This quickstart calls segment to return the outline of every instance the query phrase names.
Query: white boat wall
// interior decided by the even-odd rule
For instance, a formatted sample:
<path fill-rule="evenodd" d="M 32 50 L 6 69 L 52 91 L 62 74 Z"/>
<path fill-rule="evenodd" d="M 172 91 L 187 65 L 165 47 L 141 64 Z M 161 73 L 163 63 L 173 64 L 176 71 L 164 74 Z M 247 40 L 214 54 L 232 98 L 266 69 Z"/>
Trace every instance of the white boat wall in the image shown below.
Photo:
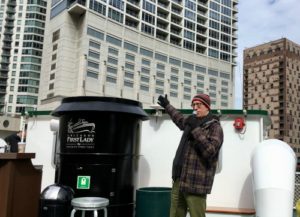
<path fill-rule="evenodd" d="M 253 151 L 263 140 L 267 139 L 266 129 L 270 124 L 270 119 L 266 111 L 251 110 L 247 111 L 239 110 L 218 110 L 220 111 L 213 111 L 219 115 L 224 132 L 224 142 L 219 157 L 219 162 L 218 169 L 215 179 L 212 192 L 207 199 L 207 217 L 255 217 L 254 195 L 251 166 L 251 156 Z M 138 168 L 138 180 L 137 187 L 171 187 L 172 182 L 171 177 L 171 170 L 173 158 L 181 137 L 182 132 L 177 128 L 167 115 L 155 110 L 148 110 L 150 119 L 142 122 L 140 149 L 140 156 Z M 50 131 L 50 120 L 54 118 L 49 115 L 39 115 L 37 111 L 32 117 L 28 118 L 28 131 L 26 152 L 36 152 L 36 158 L 32 160 L 34 164 L 43 165 L 42 191 L 47 186 L 54 183 L 55 169 L 53 163 L 56 135 L 56 131 Z M 237 117 L 245 120 L 245 126 L 240 130 L 236 130 L 234 126 L 234 122 Z M 52 130 L 58 128 L 58 120 L 52 120 Z M 184 110 L 184 112 L 191 115 L 192 110 Z M 292 217 L 288 214 L 284 216 L 277 217 Z M 276 209 L 281 209 L 278 204 Z M 259 217 L 267 217 L 265 216 L 256 216 Z"/>

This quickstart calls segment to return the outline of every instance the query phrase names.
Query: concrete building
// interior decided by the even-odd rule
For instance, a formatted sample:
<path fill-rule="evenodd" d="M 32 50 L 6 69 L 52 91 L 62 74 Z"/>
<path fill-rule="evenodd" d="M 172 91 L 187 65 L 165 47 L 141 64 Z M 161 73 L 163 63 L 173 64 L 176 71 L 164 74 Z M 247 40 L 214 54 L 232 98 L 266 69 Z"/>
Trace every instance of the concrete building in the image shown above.
<path fill-rule="evenodd" d="M 244 109 L 262 109 L 268 111 L 272 120 L 272 124 L 269 133 L 269 137 L 279 139 L 284 141 L 291 145 L 295 152 L 299 155 L 300 151 L 300 81 L 300 46 L 297 44 L 285 38 L 277 40 L 250 48 L 244 50 L 244 93 Z"/>
<path fill-rule="evenodd" d="M 37 107 L 40 75 L 41 67 L 44 32 L 46 16 L 47 0 L 1 0 L 0 5 L 0 110 L 1 114 L 12 114 L 21 113 L 27 110 L 32 110 Z"/>
<path fill-rule="evenodd" d="M 54 0 L 49 6 L 49 24 L 46 29 L 43 58 L 43 62 L 39 97 L 40 101 L 39 109 L 47 109 L 57 107 L 63 97 L 79 95 L 108 96 L 127 98 L 137 100 L 143 103 L 145 109 L 156 103 L 158 95 L 167 93 L 171 101 L 177 108 L 190 108 L 190 99 L 197 93 L 203 92 L 211 95 L 213 108 L 231 108 L 233 104 L 234 80 L 234 69 L 236 64 L 237 28 L 237 0 L 184 0 L 106 0 L 72 0 Z"/>

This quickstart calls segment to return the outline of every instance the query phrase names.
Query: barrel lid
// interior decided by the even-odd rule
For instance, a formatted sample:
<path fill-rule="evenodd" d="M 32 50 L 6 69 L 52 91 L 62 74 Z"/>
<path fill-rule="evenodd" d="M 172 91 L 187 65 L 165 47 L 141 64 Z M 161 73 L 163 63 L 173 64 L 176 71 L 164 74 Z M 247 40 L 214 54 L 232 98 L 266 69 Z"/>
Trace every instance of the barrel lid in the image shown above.
<path fill-rule="evenodd" d="M 83 112 L 87 111 L 102 112 L 115 112 L 133 114 L 137 116 L 143 120 L 148 120 L 148 116 L 146 112 L 142 109 L 142 105 L 140 102 L 133 100 L 120 98 L 110 97 L 83 96 L 79 96 L 77 97 L 68 97 L 63 99 L 61 105 L 52 112 L 51 115 L 58 117 L 71 112 Z"/>

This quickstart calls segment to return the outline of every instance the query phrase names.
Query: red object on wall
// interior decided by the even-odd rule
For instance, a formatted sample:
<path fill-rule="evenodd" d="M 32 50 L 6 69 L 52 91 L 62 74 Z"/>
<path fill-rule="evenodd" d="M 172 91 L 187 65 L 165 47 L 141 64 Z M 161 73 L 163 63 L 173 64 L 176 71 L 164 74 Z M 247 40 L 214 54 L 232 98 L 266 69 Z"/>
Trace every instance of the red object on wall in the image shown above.
<path fill-rule="evenodd" d="M 234 124 L 233 125 L 235 129 L 240 131 L 241 129 L 242 131 L 245 125 L 245 121 L 244 118 L 237 118 L 234 120 Z"/>

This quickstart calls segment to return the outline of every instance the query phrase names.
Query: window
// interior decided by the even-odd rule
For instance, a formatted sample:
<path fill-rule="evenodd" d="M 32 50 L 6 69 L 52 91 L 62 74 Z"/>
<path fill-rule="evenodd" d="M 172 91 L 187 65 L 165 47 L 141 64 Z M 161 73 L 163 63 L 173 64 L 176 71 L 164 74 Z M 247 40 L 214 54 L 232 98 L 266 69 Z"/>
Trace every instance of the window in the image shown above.
<path fill-rule="evenodd" d="M 156 72 L 157 77 L 162 78 L 166 77 L 165 76 L 165 74 L 163 72 L 157 71 L 157 74 Z"/>
<path fill-rule="evenodd" d="M 220 28 L 220 24 L 212 20 L 209 21 L 209 26 L 214 29 L 219 30 Z"/>
<path fill-rule="evenodd" d="M 105 15 L 106 11 L 106 7 L 105 5 L 100 3 L 101 2 L 93 1 L 93 5 L 91 2 L 90 4 L 90 8 L 95 11 L 101 14 Z"/>
<path fill-rule="evenodd" d="M 117 83 L 117 79 L 113 77 L 107 76 L 106 78 L 106 82 L 111 83 L 115 83 L 113 84 Z"/>
<path fill-rule="evenodd" d="M 52 43 L 58 40 L 60 36 L 60 30 L 55 31 L 52 35 Z"/>
<path fill-rule="evenodd" d="M 130 54 L 126 53 L 126 57 L 124 57 L 128 60 L 135 61 L 135 56 Z"/>
<path fill-rule="evenodd" d="M 49 86 L 49 90 L 53 90 L 54 88 L 54 83 L 50 83 Z"/>
<path fill-rule="evenodd" d="M 152 13 L 155 13 L 155 5 L 145 0 L 143 0 L 143 9 L 144 9 Z"/>
<path fill-rule="evenodd" d="M 149 77 L 141 76 L 140 81 L 141 79 L 141 82 L 149 83 L 149 79 L 150 81 Z"/>
<path fill-rule="evenodd" d="M 194 12 L 187 10 L 185 10 L 185 17 L 194 21 L 195 21 L 196 16 Z"/>
<path fill-rule="evenodd" d="M 142 29 L 141 27 L 142 32 L 144 32 L 153 36 L 154 34 L 154 28 L 150 26 L 143 23 L 142 24 Z"/>
<path fill-rule="evenodd" d="M 13 95 L 9 95 L 9 103 L 12 103 L 13 101 Z"/>
<path fill-rule="evenodd" d="M 135 51 L 133 52 L 138 52 L 138 46 L 127 42 L 124 42 L 124 48 L 128 50 Z"/>
<path fill-rule="evenodd" d="M 172 84 L 171 82 L 170 87 L 172 89 L 178 90 L 176 89 L 178 89 L 178 85 L 176 84 Z"/>
<path fill-rule="evenodd" d="M 120 48 L 122 44 L 122 40 L 119 39 L 109 35 L 106 36 L 106 41 L 117 46 L 120 46 Z"/>
<path fill-rule="evenodd" d="M 124 2 L 120 0 L 109 0 L 109 4 L 114 7 L 118 9 L 123 11 L 124 7 Z"/>
<path fill-rule="evenodd" d="M 173 97 L 177 98 L 178 97 L 178 93 L 176 92 L 170 92 L 170 96 Z"/>
<path fill-rule="evenodd" d="M 225 86 L 228 86 L 228 82 L 226 81 L 222 81 L 221 84 Z"/>
<path fill-rule="evenodd" d="M 87 73 L 87 77 L 98 79 L 98 73 L 90 70 L 88 70 Z"/>
<path fill-rule="evenodd" d="M 124 76 L 127 78 L 133 79 L 134 77 L 134 76 L 133 72 L 127 71 L 126 70 Z"/>
<path fill-rule="evenodd" d="M 209 49 L 209 54 L 208 52 L 209 56 L 216 58 L 220 57 L 219 56 L 219 52 L 218 51 L 213 49 Z"/>
<path fill-rule="evenodd" d="M 193 77 L 192 76 L 191 72 L 186 72 L 188 71 L 184 72 L 184 76 L 189 78 Z"/>
<path fill-rule="evenodd" d="M 111 47 L 108 48 L 108 53 L 118 56 L 118 50 Z"/>
<path fill-rule="evenodd" d="M 104 33 L 101 32 L 96 30 L 89 27 L 88 26 L 87 33 L 87 34 L 98 39 L 99 39 L 103 40 L 104 38 Z"/>
<path fill-rule="evenodd" d="M 112 67 L 108 66 L 107 67 L 107 72 L 113 74 L 117 74 L 117 68 Z"/>
<path fill-rule="evenodd" d="M 209 46 L 216 48 L 219 48 L 219 42 L 214 40 L 209 39 Z"/>
<path fill-rule="evenodd" d="M 124 86 L 126 87 L 133 88 L 133 84 L 134 85 L 132 81 L 124 80 Z"/>
<path fill-rule="evenodd" d="M 183 61 L 182 67 L 187 69 L 194 70 L 194 65 L 190 63 L 184 62 Z"/>
<path fill-rule="evenodd" d="M 206 72 L 206 68 L 203 66 L 196 66 L 196 71 L 200 72 L 205 74 Z"/>
<path fill-rule="evenodd" d="M 195 30 L 195 23 L 191 22 L 192 21 L 185 20 L 184 23 L 185 27 L 191 30 Z"/>
<path fill-rule="evenodd" d="M 204 81 L 204 76 L 200 75 L 197 75 L 197 79 L 203 81 Z"/>
<path fill-rule="evenodd" d="M 165 70 L 165 65 L 161 64 L 157 64 L 157 69 L 164 70 Z"/>
<path fill-rule="evenodd" d="M 155 59 L 165 62 L 167 62 L 168 57 L 165 55 L 157 53 L 155 53 Z"/>
<path fill-rule="evenodd" d="M 89 50 L 88 56 L 90 57 L 98 60 L 100 58 L 100 54 L 96 52 Z"/>
<path fill-rule="evenodd" d="M 227 79 L 230 79 L 230 74 L 224 72 L 220 72 L 220 77 Z"/>
<path fill-rule="evenodd" d="M 184 80 L 184 84 L 191 85 L 191 80 L 185 79 Z"/>
<path fill-rule="evenodd" d="M 142 64 L 145 65 L 150 66 L 150 62 L 151 64 L 150 60 L 144 59 L 142 59 Z"/>
<path fill-rule="evenodd" d="M 52 61 L 56 60 L 57 58 L 57 54 L 53 54 L 52 57 Z"/>
<path fill-rule="evenodd" d="M 140 85 L 140 90 L 148 92 L 149 90 L 149 86 L 144 85 Z"/>
<path fill-rule="evenodd" d="M 210 3 L 210 7 L 211 9 L 216 11 L 219 12 L 220 10 L 220 5 L 216 3 L 211 1 Z"/>
<path fill-rule="evenodd" d="M 174 81 L 178 82 L 178 77 L 173 75 L 171 75 L 170 79 L 172 80 L 170 81 Z"/>
<path fill-rule="evenodd" d="M 212 78 L 210 78 L 209 81 L 210 83 L 215 84 L 217 83 L 217 80 Z"/>
<path fill-rule="evenodd" d="M 58 44 L 54 44 L 53 47 L 52 51 L 53 49 L 53 51 L 57 50 L 58 46 Z"/>
<path fill-rule="evenodd" d="M 154 16 L 144 12 L 142 14 L 142 18 L 144 21 L 153 25 L 155 24 L 155 17 Z"/>
<path fill-rule="evenodd" d="M 218 21 L 220 20 L 220 15 L 217 13 L 213 11 L 210 11 L 210 18 L 211 18 Z M 212 22 L 214 22 L 213 20 Z"/>
<path fill-rule="evenodd" d="M 214 76 L 218 76 L 218 71 L 212 69 L 208 69 L 208 74 Z"/>
<path fill-rule="evenodd" d="M 123 23 L 123 15 L 122 13 L 115 10 L 111 8 L 109 8 L 108 15 L 108 17 L 118 22 Z M 121 46 L 120 44 L 119 46 Z"/>
<path fill-rule="evenodd" d="M 227 15 L 227 16 L 231 16 L 231 9 L 230 9 L 226 7 L 223 7 L 222 5 L 221 13 Z"/>
<path fill-rule="evenodd" d="M 195 40 L 195 33 L 191 32 L 187 30 L 184 30 L 184 37 L 193 41 Z"/>
<path fill-rule="evenodd" d="M 149 69 L 142 67 L 141 70 L 142 73 L 146 74 L 150 74 L 150 69 Z"/>
<path fill-rule="evenodd" d="M 194 43 L 184 40 L 184 46 L 183 44 L 184 48 L 191 50 L 194 50 Z"/>
<path fill-rule="evenodd" d="M 89 47 L 95 48 L 100 50 L 100 44 L 96 42 L 92 41 L 89 41 Z"/>
<path fill-rule="evenodd" d="M 155 90 L 156 95 L 157 94 L 162 94 L 160 95 L 164 94 L 164 90 L 157 88 Z"/>
<path fill-rule="evenodd" d="M 191 88 L 187 87 L 184 87 L 184 92 L 190 93 L 191 92 Z"/>
<path fill-rule="evenodd" d="M 54 64 L 51 64 L 51 70 L 57 69 L 56 68 L 56 63 L 52 63 Z"/>
<path fill-rule="evenodd" d="M 156 85 L 160 86 L 164 86 L 164 81 L 160 80 L 156 80 Z"/>
<path fill-rule="evenodd" d="M 219 32 L 213 30 L 209 30 L 209 36 L 216 39 L 219 39 Z"/>
<path fill-rule="evenodd" d="M 135 67 L 134 64 L 133 64 L 126 62 L 125 65 L 126 70 L 127 69 L 134 70 Z"/>
<path fill-rule="evenodd" d="M 117 65 L 118 65 L 118 60 L 116 58 L 108 56 L 107 62 L 110 64 Z"/>
<path fill-rule="evenodd" d="M 51 73 L 53 74 L 50 74 L 50 80 L 56 79 L 55 78 L 55 73 Z"/>
<path fill-rule="evenodd" d="M 173 65 L 181 66 L 181 61 L 177 59 L 170 57 L 169 59 L 169 63 Z"/>
<path fill-rule="evenodd" d="M 147 56 L 153 58 L 153 51 L 148 50 L 143 48 L 140 48 L 140 54 L 145 55 L 143 56 Z"/>
<path fill-rule="evenodd" d="M 95 69 L 99 69 L 99 64 L 94 62 L 88 61 L 88 67 L 94 68 Z"/>
<path fill-rule="evenodd" d="M 185 2 L 185 7 L 190 9 L 194 11 L 196 10 L 196 5 L 193 1 L 187 0 Z"/>

